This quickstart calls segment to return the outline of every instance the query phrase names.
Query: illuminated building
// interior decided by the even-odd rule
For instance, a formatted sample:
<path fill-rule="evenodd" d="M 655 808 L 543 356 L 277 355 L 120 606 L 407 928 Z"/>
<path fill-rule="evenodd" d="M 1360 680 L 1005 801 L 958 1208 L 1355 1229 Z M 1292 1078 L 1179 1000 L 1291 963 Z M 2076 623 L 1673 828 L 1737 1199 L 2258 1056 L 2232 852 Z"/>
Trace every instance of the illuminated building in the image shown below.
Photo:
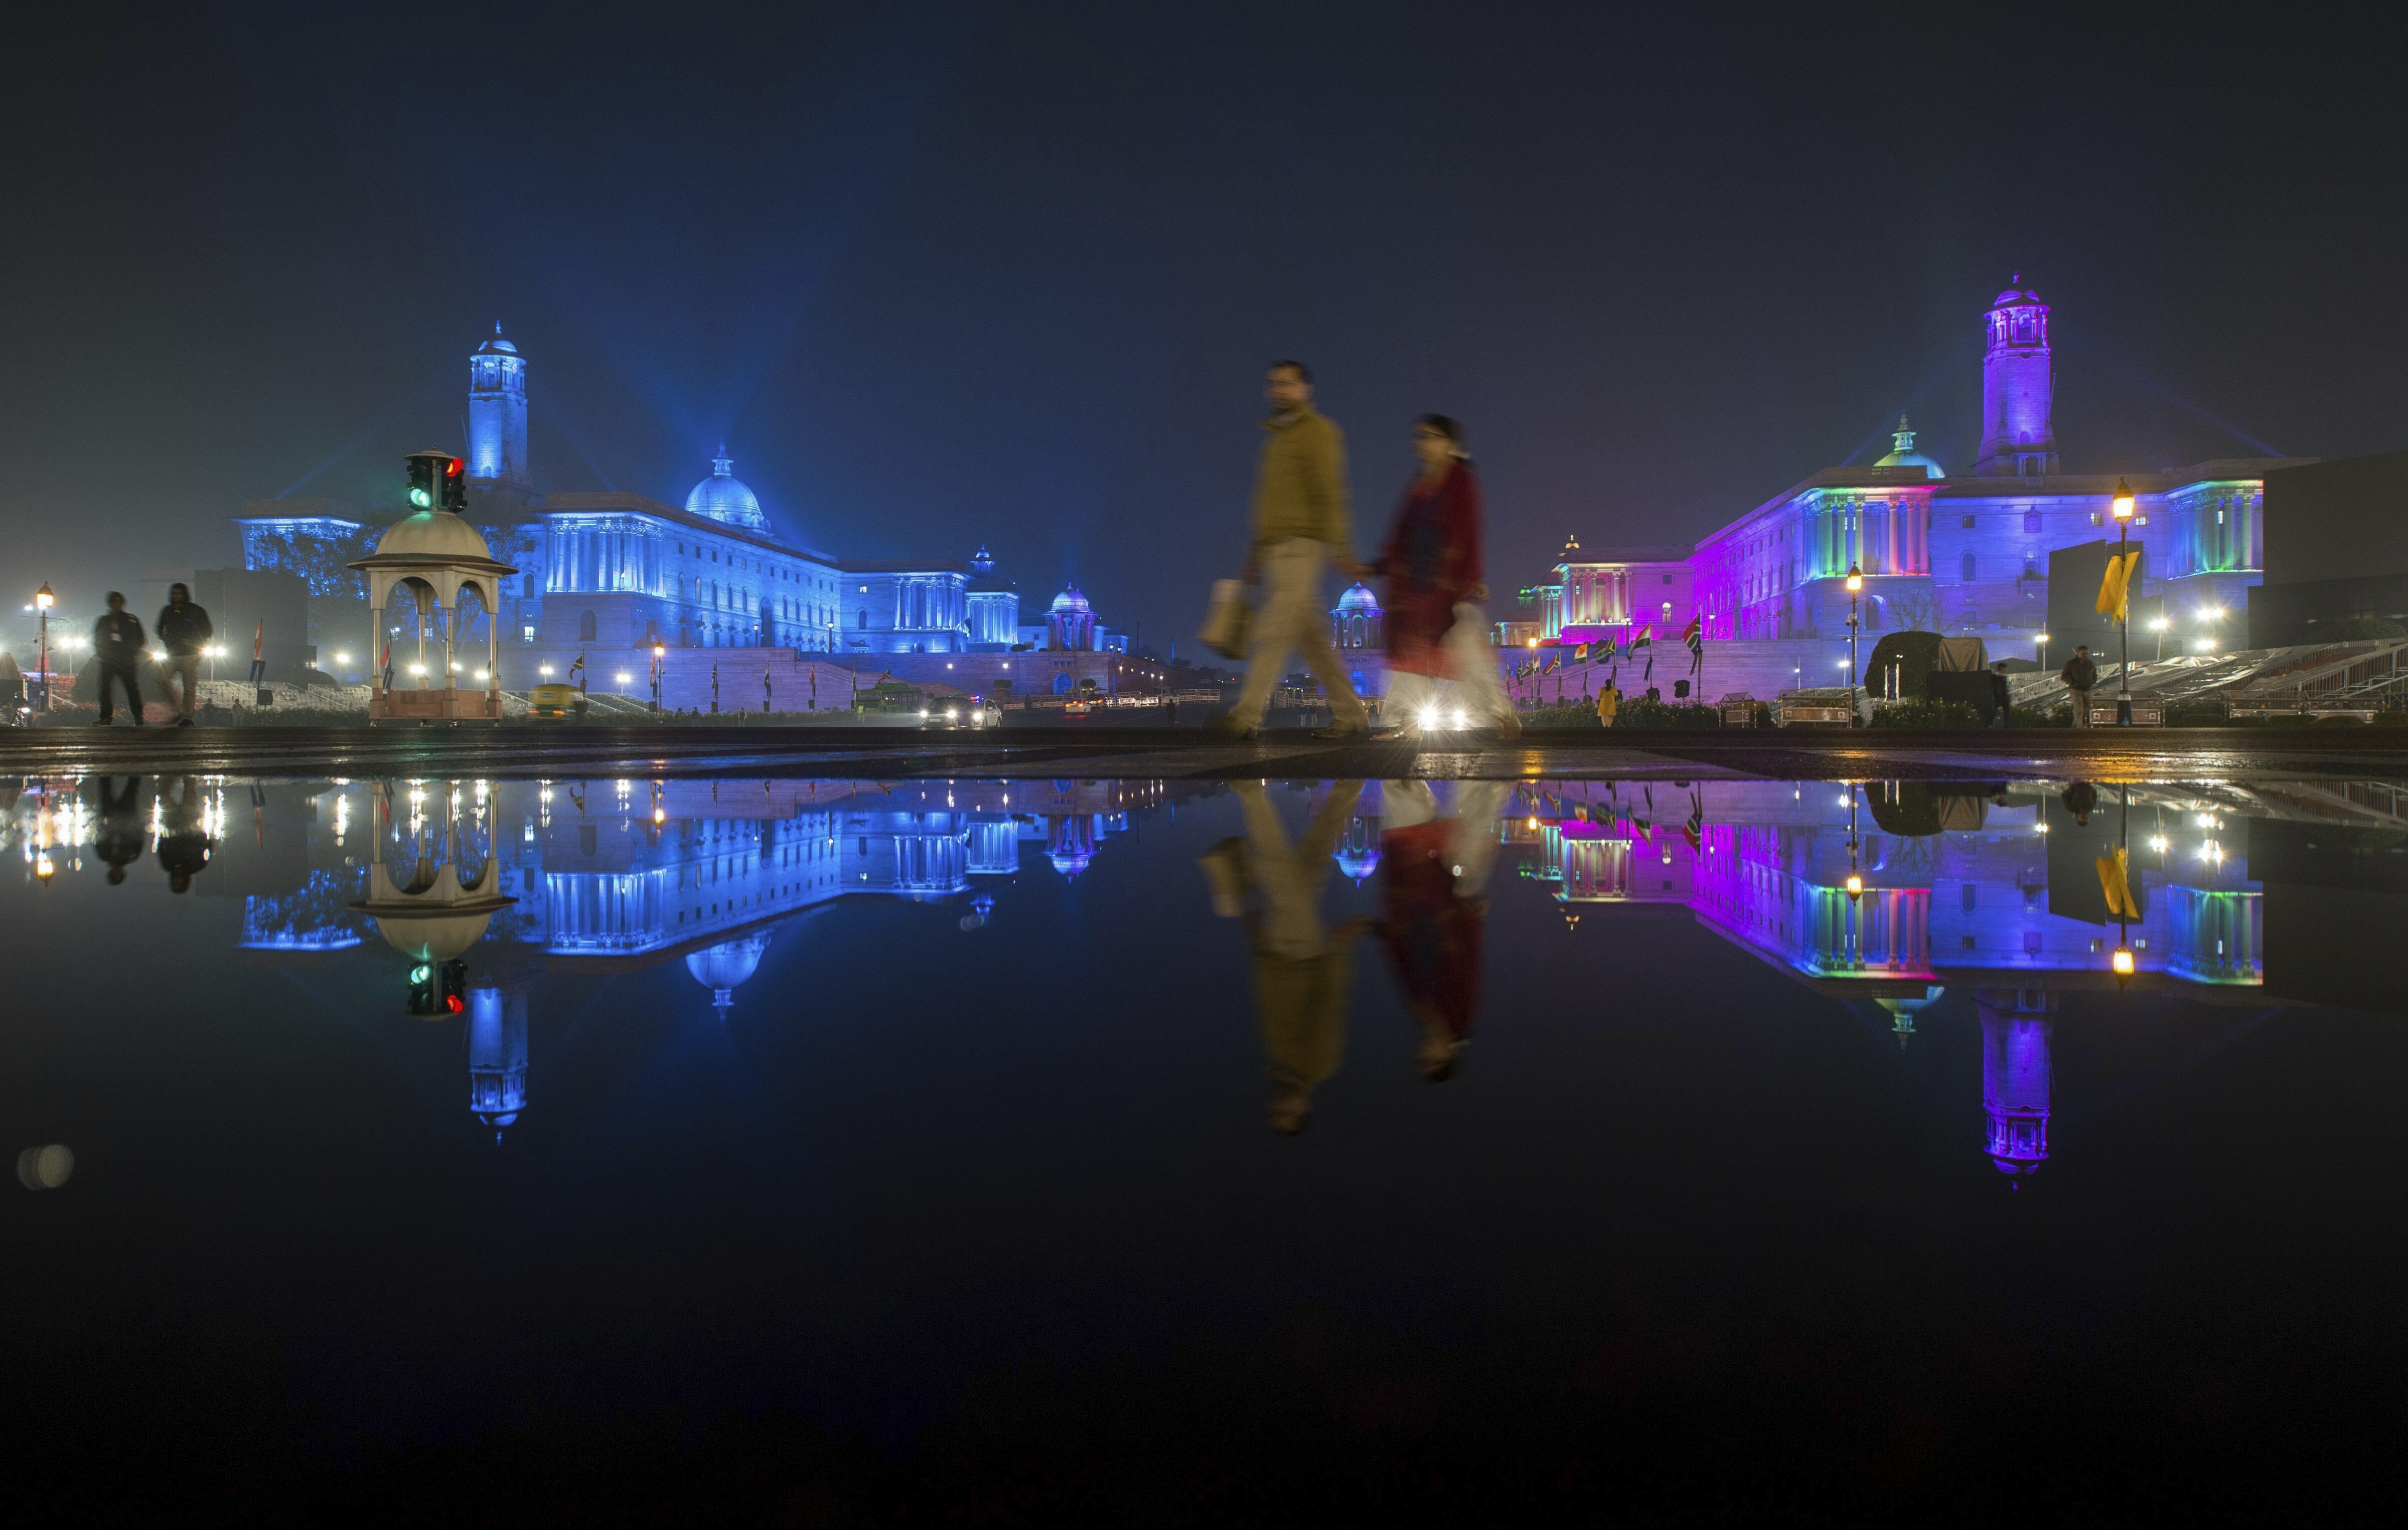
<path fill-rule="evenodd" d="M 772 938 L 767 931 L 760 931 L 688 953 L 683 960 L 688 973 L 698 982 L 712 991 L 712 1007 L 724 1021 L 733 1004 L 733 990 L 752 977 Z"/>
<path fill-rule="evenodd" d="M 466 1051 L 469 1058 L 469 1108 L 482 1124 L 494 1130 L 498 1142 L 502 1130 L 516 1122 L 527 1106 L 528 1040 L 528 1001 L 523 985 L 514 985 L 510 992 L 493 986 L 471 987 L 468 994 Z"/>
<path fill-rule="evenodd" d="M 1975 994 L 1981 1027 L 1983 1102 L 1986 1123 L 1985 1151 L 1998 1169 L 2012 1176 L 2029 1175 L 2048 1157 L 2048 1131 L 2053 1077 L 2049 1047 L 2057 999 L 2043 989 L 1980 989 Z"/>

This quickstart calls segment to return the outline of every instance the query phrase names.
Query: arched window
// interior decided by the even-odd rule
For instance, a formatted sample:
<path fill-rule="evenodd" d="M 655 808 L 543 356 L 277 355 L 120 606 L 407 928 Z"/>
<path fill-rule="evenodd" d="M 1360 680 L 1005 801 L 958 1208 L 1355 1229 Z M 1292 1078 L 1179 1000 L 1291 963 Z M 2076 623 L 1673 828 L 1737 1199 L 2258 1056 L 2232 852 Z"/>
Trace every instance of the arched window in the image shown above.
<path fill-rule="evenodd" d="M 2039 535 L 2042 531 L 2042 513 L 2037 509 L 2028 509 L 2024 515 L 2024 529 L 2027 534 Z"/>
<path fill-rule="evenodd" d="M 856 630 L 867 630 L 867 609 L 856 609 Z"/>
<path fill-rule="evenodd" d="M 1974 552 L 1967 551 L 1962 555 L 1960 568 L 1960 579 L 1965 582 L 1973 582 L 1976 578 L 1976 558 Z"/>
<path fill-rule="evenodd" d="M 593 641 L 596 639 L 597 628 L 595 613 L 590 609 L 580 612 L 579 622 L 579 636 L 581 641 Z"/>

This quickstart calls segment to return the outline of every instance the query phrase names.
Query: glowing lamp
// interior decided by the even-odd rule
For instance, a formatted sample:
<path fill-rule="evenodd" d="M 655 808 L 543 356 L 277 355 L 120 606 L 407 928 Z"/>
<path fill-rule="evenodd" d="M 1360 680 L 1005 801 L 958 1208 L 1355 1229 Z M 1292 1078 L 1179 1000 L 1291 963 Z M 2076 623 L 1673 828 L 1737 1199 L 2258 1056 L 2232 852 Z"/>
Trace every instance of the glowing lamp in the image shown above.
<path fill-rule="evenodd" d="M 2128 979 L 2134 974 L 2135 966 L 2134 952 L 2128 947 L 2119 947 L 2112 955 L 2112 965 L 2114 974 L 2120 979 Z"/>
<path fill-rule="evenodd" d="M 2119 478 L 2112 504 L 2113 515 L 2119 521 L 2128 522 L 2133 518 L 2135 511 L 2135 499 L 2126 481 Z"/>
<path fill-rule="evenodd" d="M 1859 898 L 1863 891 L 1863 881 L 1859 875 L 1852 873 L 1845 880 L 1845 890 L 1852 900 Z"/>
<path fill-rule="evenodd" d="M 37 608 L 45 612 L 54 605 L 54 595 L 50 586 L 45 581 L 36 593 L 35 601 Z"/>
<path fill-rule="evenodd" d="M 655 644 L 652 651 L 653 656 L 656 660 L 666 657 L 666 645 Z"/>
<path fill-rule="evenodd" d="M 1863 585 L 1863 577 L 1858 566 L 1852 564 L 1845 579 L 1845 588 L 1852 594 L 1861 592 Z"/>

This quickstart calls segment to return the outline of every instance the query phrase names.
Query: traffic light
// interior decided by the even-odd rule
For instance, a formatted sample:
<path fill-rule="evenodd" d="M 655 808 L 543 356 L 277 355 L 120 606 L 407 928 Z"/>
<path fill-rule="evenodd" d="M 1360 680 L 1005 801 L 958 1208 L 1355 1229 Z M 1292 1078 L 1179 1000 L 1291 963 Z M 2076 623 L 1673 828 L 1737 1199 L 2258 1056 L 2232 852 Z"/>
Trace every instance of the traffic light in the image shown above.
<path fill-rule="evenodd" d="M 449 453 L 432 450 L 410 453 L 406 459 L 408 479 L 408 501 L 415 508 L 464 513 L 466 508 L 466 483 L 464 460 Z"/>
<path fill-rule="evenodd" d="M 412 964 L 408 976 L 408 1012 L 415 1016 L 431 1016 L 437 1013 L 434 965 L 426 961 Z"/>
<path fill-rule="evenodd" d="M 441 963 L 437 971 L 438 1012 L 444 1015 L 459 1014 L 465 1010 L 467 983 L 467 970 L 466 961 L 454 959 Z"/>

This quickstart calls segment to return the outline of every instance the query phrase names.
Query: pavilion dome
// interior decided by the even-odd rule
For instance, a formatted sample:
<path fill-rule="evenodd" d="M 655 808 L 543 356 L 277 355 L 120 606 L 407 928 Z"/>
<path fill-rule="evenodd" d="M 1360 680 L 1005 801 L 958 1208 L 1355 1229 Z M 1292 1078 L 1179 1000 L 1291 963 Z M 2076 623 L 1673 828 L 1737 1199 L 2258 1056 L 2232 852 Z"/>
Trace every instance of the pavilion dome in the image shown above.
<path fill-rule="evenodd" d="M 1381 609 L 1375 593 L 1359 580 L 1352 585 L 1340 597 L 1337 608 L 1341 613 L 1379 614 Z"/>
<path fill-rule="evenodd" d="M 718 456 L 713 459 L 713 475 L 700 481 L 688 495 L 685 506 L 687 512 L 751 531 L 767 531 L 767 521 L 755 493 L 744 482 L 732 475 L 732 460 L 725 454 L 724 444 Z"/>
<path fill-rule="evenodd" d="M 1376 839 L 1358 847 L 1342 845 L 1334 856 L 1340 871 L 1359 885 L 1377 872 L 1382 857 Z"/>
<path fill-rule="evenodd" d="M 487 542 L 477 530 L 460 516 L 445 511 L 430 509 L 417 511 L 395 524 L 381 538 L 377 549 L 377 556 L 406 556 L 456 560 L 493 561 Z"/>
<path fill-rule="evenodd" d="M 1875 466 L 1913 466 L 1924 468 L 1927 479 L 1942 479 L 1947 476 L 1944 467 L 1935 460 L 1914 450 L 1915 432 L 1909 428 L 1907 418 L 1902 413 L 1898 430 L 1893 433 L 1894 450 L 1876 461 Z"/>
<path fill-rule="evenodd" d="M 768 933 L 760 933 L 718 944 L 688 954 L 684 962 L 690 975 L 698 982 L 713 991 L 713 1007 L 724 1016 L 733 1002 L 732 990 L 752 977 L 771 940 Z"/>
<path fill-rule="evenodd" d="M 2042 300 L 2036 291 L 2023 288 L 2020 282 L 2020 273 L 2014 273 L 2010 287 L 2000 293 L 1993 306 L 1995 307 L 2033 304 L 2040 304 Z"/>
<path fill-rule="evenodd" d="M 514 355 L 518 354 L 514 345 L 502 336 L 499 323 L 496 320 L 494 336 L 480 346 L 477 354 L 496 354 Z"/>
<path fill-rule="evenodd" d="M 1080 614 L 1092 614 L 1092 608 L 1086 597 L 1073 585 L 1066 589 L 1054 598 L 1050 608 L 1051 613 L 1056 615 Z"/>

